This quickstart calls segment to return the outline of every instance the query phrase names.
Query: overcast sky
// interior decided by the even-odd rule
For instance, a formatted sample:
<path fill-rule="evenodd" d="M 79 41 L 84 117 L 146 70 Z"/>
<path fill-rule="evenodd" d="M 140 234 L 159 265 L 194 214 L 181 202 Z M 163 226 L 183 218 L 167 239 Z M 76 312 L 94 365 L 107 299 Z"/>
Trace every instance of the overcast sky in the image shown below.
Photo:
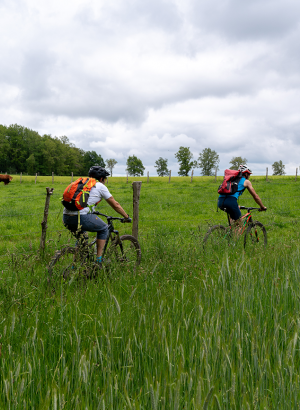
<path fill-rule="evenodd" d="M 134 154 L 140 158 L 150 175 L 155 175 L 154 161 L 160 157 L 167 158 L 173 175 L 177 175 L 178 165 L 174 156 L 180 146 L 190 147 L 196 160 L 203 149 L 209 147 L 220 155 L 220 175 L 234 156 L 246 157 L 255 174 L 261 174 L 276 161 L 283 160 L 288 174 L 294 174 L 296 167 L 300 165 L 300 2 L 296 0 L 253 0 L 249 2 L 238 0 L 35 0 L 0 0 L 0 123 L 6 125 L 16 123 L 53 136 L 66 135 L 77 146 L 87 150 L 94 150 L 105 159 L 114 158 L 119 162 L 114 172 L 124 176 L 127 156 Z"/>

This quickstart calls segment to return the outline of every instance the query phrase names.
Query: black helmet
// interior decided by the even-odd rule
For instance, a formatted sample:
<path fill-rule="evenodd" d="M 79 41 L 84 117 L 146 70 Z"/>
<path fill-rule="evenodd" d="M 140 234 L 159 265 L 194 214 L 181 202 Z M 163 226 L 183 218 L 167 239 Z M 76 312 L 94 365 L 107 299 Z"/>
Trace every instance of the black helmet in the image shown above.
<path fill-rule="evenodd" d="M 106 168 L 100 167 L 102 166 L 94 165 L 96 166 L 92 166 L 89 171 L 88 176 L 91 177 L 96 178 L 94 179 L 100 180 L 101 178 L 105 178 L 110 175 L 105 169 Z"/>

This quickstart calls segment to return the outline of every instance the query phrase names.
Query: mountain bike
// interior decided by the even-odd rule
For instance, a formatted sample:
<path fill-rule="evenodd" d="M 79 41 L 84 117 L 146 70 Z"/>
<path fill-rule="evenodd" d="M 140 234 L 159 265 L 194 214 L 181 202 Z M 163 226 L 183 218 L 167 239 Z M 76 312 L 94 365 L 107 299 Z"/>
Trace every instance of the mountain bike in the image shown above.
<path fill-rule="evenodd" d="M 122 224 L 128 221 L 124 218 L 112 217 L 96 211 L 92 213 L 104 217 L 106 217 L 108 226 L 108 235 L 102 252 L 103 261 L 100 265 L 96 260 L 96 238 L 89 242 L 87 236 L 81 235 L 75 246 L 66 246 L 56 252 L 48 266 L 48 270 L 50 278 L 54 275 L 61 275 L 65 278 L 76 272 L 80 272 L 87 277 L 95 277 L 101 268 L 108 268 L 117 265 L 126 266 L 127 269 L 134 271 L 141 261 L 141 249 L 139 243 L 136 238 L 131 235 L 124 235 L 120 236 L 118 231 L 114 229 L 113 221 L 120 221 Z"/>
<path fill-rule="evenodd" d="M 214 225 L 208 230 L 203 240 L 203 245 L 205 252 L 210 251 L 223 250 L 231 246 L 235 246 L 244 233 L 244 238 L 243 245 L 246 250 L 252 250 L 264 249 L 267 245 L 267 233 L 263 224 L 258 221 L 253 221 L 251 213 L 253 211 L 260 211 L 260 208 L 240 206 L 240 210 L 247 210 L 247 213 L 239 219 L 239 223 L 234 226 L 230 223 L 230 219 L 229 214 L 227 214 L 228 222 L 228 226 L 226 227 L 222 225 Z M 226 213 L 226 208 L 224 210 Z"/>

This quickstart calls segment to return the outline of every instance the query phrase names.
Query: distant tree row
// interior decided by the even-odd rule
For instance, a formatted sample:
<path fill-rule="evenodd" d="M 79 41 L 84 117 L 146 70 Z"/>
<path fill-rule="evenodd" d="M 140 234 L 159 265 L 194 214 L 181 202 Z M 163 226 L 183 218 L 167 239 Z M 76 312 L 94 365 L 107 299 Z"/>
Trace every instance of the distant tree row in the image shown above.
<path fill-rule="evenodd" d="M 108 168 L 112 176 L 117 161 L 112 158 L 104 161 L 102 156 L 93 151 L 85 151 L 72 144 L 66 136 L 54 137 L 48 134 L 40 135 L 37 132 L 16 124 L 8 127 L 0 124 L 0 172 L 16 173 L 25 172 L 32 174 L 49 175 L 53 172 L 57 175 L 66 175 L 72 172 L 76 175 L 87 175 L 90 167 L 96 164 Z M 207 176 L 213 175 L 215 171 L 219 169 L 219 164 L 220 160 L 217 152 L 209 148 L 205 148 L 199 155 L 198 160 L 193 160 L 193 155 L 188 147 L 181 146 L 175 156 L 179 164 L 178 176 L 187 176 L 192 169 L 196 168 L 200 168 L 202 175 Z M 134 155 L 128 157 L 126 164 L 127 166 L 126 170 L 130 176 L 142 176 L 145 170 L 142 161 Z M 155 163 L 155 167 L 159 176 L 166 176 L 169 172 L 167 159 L 160 157 Z M 285 165 L 279 160 L 272 165 L 273 171 L 273 175 L 285 175 Z M 231 169 L 237 169 L 240 164 L 247 164 L 247 158 L 235 157 L 230 161 Z"/>
<path fill-rule="evenodd" d="M 8 127 L 0 125 L 0 172 L 16 173 L 25 172 L 32 174 L 38 173 L 41 175 L 49 175 L 53 172 L 58 175 L 65 175 L 73 172 L 78 175 L 86 175 L 90 167 L 95 164 L 105 166 L 103 158 L 94 151 L 85 151 L 76 147 L 69 140 L 66 136 L 56 137 L 46 134 L 42 136 L 36 132 L 25 127 L 17 125 L 12 125 Z"/>
<path fill-rule="evenodd" d="M 189 172 L 194 168 L 200 168 L 202 176 L 210 176 L 214 174 L 219 168 L 219 163 L 220 161 L 219 156 L 216 151 L 215 151 L 210 148 L 206 148 L 200 153 L 197 161 L 192 161 L 193 155 L 188 147 L 183 147 L 181 146 L 175 156 L 178 161 L 179 165 L 179 170 L 178 174 L 182 176 L 188 176 Z M 168 174 L 168 169 L 167 160 L 160 157 L 155 163 L 155 167 L 157 168 L 157 172 L 159 176 L 163 176 Z M 230 162 L 230 169 L 238 169 L 241 164 L 247 165 L 247 159 L 240 156 L 232 158 Z M 274 162 L 272 166 L 273 170 L 273 175 L 285 175 L 285 164 L 284 166 L 281 160 L 280 161 Z"/>
<path fill-rule="evenodd" d="M 284 166 L 281 160 L 279 161 L 277 161 L 272 164 L 273 174 L 274 175 L 285 175 L 285 164 Z M 230 162 L 231 166 L 230 169 L 238 169 L 239 165 L 244 164 L 246 165 L 247 164 L 247 160 L 246 158 L 238 157 L 234 157 Z"/>
<path fill-rule="evenodd" d="M 193 155 L 188 147 L 183 147 L 181 146 L 175 156 L 179 164 L 179 168 L 178 175 L 183 176 L 188 176 L 189 172 L 194 168 L 197 167 L 201 168 L 202 175 L 212 175 L 213 171 L 217 168 L 218 170 L 219 158 L 217 153 L 209 148 L 205 148 L 199 155 L 198 161 L 192 161 Z M 134 155 L 127 158 L 127 167 L 126 169 L 129 175 L 136 176 L 143 176 L 145 168 L 142 163 L 143 162 Z M 160 157 L 155 163 L 155 167 L 158 175 L 161 176 L 165 176 L 169 174 L 168 165 L 168 160 L 164 158 Z"/>

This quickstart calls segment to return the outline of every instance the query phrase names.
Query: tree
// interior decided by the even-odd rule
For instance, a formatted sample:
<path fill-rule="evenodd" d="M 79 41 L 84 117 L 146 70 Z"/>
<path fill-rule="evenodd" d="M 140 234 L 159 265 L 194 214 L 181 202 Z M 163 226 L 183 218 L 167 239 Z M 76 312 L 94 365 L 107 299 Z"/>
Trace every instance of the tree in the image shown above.
<path fill-rule="evenodd" d="M 3 173 L 7 171 L 10 164 L 9 152 L 10 150 L 10 144 L 7 135 L 7 129 L 4 125 L 0 125 L 0 173 Z"/>
<path fill-rule="evenodd" d="M 129 156 L 126 163 L 127 167 L 126 169 L 131 176 L 143 176 L 143 175 L 145 168 L 143 165 L 141 160 L 139 159 L 134 155 L 130 156 Z"/>
<path fill-rule="evenodd" d="M 229 169 L 236 170 L 240 167 L 238 166 L 242 164 L 246 165 L 247 163 L 247 159 L 245 158 L 243 158 L 239 156 L 237 157 L 233 157 L 230 162 L 231 166 Z"/>
<path fill-rule="evenodd" d="M 282 160 L 278 161 L 277 161 L 272 164 L 273 174 L 274 175 L 284 175 L 285 173 L 285 165 L 283 165 Z"/>
<path fill-rule="evenodd" d="M 110 171 L 111 177 L 113 173 L 113 169 L 117 163 L 118 162 L 114 159 L 109 159 L 107 160 L 106 161 L 106 165 Z"/>
<path fill-rule="evenodd" d="M 12 173 L 26 172 L 26 170 L 31 173 L 38 173 L 41 175 L 51 175 L 51 171 L 58 175 L 70 175 L 71 171 L 76 175 L 86 175 L 92 165 L 99 165 L 105 168 L 105 164 L 101 156 L 94 151 L 85 151 L 76 147 L 73 143 L 70 142 L 67 136 L 53 137 L 49 134 L 45 134 L 41 137 L 37 132 L 25 127 L 16 124 L 8 126 L 0 125 L 0 171 Z"/>
<path fill-rule="evenodd" d="M 105 166 L 104 160 L 103 159 L 101 155 L 99 155 L 94 151 L 86 151 L 83 158 L 84 168 L 84 174 L 86 174 L 87 175 L 90 168 L 95 165 L 98 165 L 104 168 Z"/>
<path fill-rule="evenodd" d="M 156 161 L 155 162 L 156 165 L 154 166 L 157 168 L 157 172 L 158 176 L 164 176 L 168 175 L 169 171 L 167 167 L 168 160 L 161 157 L 158 157 L 160 158 Z"/>
<path fill-rule="evenodd" d="M 196 166 L 196 161 L 192 161 L 190 160 L 194 157 L 189 148 L 190 147 L 183 147 L 181 146 L 175 156 L 179 163 L 179 170 L 178 175 L 183 176 L 188 176 L 189 171 L 194 167 Z"/>
<path fill-rule="evenodd" d="M 209 176 L 213 175 L 213 170 L 218 169 L 218 165 L 220 160 L 218 155 L 216 151 L 212 150 L 209 148 L 205 148 L 199 155 L 197 166 L 201 169 L 201 174 L 205 176 Z"/>
<path fill-rule="evenodd" d="M 27 167 L 27 171 L 29 175 L 33 175 L 35 172 L 35 166 L 36 164 L 34 154 L 31 154 L 26 160 Z"/>

